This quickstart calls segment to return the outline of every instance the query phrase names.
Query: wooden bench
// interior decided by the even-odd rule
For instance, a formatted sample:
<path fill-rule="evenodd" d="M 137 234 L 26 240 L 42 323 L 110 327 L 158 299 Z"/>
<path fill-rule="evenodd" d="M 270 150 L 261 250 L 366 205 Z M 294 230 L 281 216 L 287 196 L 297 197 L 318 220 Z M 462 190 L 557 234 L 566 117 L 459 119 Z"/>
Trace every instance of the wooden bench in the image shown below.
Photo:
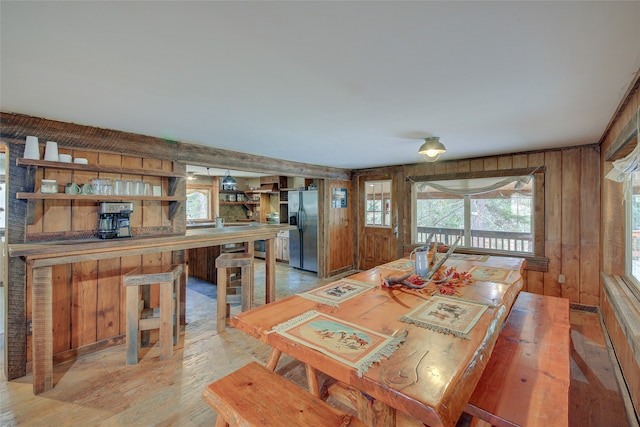
<path fill-rule="evenodd" d="M 566 299 L 521 292 L 517 298 L 499 336 L 489 361 L 464 411 L 495 426 L 548 426 L 559 427 L 568 425 L 569 392 L 570 380 L 570 334 L 569 303 Z M 472 425 L 484 425 L 482 421 L 474 419 Z"/>
<path fill-rule="evenodd" d="M 305 390 L 255 362 L 252 362 L 206 387 L 203 393 L 203 400 L 217 412 L 216 427 L 229 426 L 340 426 L 366 426 L 355 417 L 330 406 L 319 398 L 313 396 Z"/>

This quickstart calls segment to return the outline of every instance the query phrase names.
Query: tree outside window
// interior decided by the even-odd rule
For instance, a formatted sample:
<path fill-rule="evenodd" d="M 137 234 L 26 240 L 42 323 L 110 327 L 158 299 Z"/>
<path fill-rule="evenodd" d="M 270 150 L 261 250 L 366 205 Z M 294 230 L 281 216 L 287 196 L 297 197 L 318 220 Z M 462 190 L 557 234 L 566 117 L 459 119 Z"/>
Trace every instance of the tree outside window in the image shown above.
<path fill-rule="evenodd" d="M 186 212 L 187 220 L 211 220 L 211 204 L 210 189 L 187 189 L 186 204 Z"/>

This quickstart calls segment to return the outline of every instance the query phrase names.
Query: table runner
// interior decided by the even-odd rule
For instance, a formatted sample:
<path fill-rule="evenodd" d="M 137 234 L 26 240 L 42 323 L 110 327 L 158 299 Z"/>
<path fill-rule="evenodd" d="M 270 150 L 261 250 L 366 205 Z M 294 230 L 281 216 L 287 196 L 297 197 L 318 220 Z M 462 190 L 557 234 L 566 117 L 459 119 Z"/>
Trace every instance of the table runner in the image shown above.
<path fill-rule="evenodd" d="M 413 324 L 439 332 L 451 334 L 463 338 L 468 339 L 468 333 L 475 325 L 479 319 L 488 307 L 488 305 L 472 301 L 456 298 L 450 298 L 437 295 L 433 295 L 426 301 L 410 312 L 399 319 L 404 322 Z"/>
<path fill-rule="evenodd" d="M 331 283 L 297 295 L 317 302 L 336 307 L 341 303 L 369 290 L 377 286 L 366 282 L 362 282 L 349 279 L 341 279 Z"/>
<path fill-rule="evenodd" d="M 358 377 L 362 377 L 372 364 L 392 355 L 397 349 L 400 343 L 406 339 L 406 332 L 396 336 L 389 336 L 369 329 L 334 317 L 329 315 L 312 310 L 273 327 L 275 332 L 294 341 L 321 352 L 343 363 L 356 369 Z"/>

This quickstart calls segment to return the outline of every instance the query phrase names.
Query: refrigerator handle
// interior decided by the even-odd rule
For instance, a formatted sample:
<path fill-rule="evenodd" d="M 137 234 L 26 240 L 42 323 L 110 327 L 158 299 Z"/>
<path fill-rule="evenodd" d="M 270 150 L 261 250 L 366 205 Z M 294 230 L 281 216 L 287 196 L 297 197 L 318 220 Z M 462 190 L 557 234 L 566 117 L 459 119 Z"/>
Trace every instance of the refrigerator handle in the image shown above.
<path fill-rule="evenodd" d="M 298 229 L 301 230 L 302 230 L 304 226 L 305 216 L 304 211 L 300 210 L 299 212 L 298 210 Z"/>

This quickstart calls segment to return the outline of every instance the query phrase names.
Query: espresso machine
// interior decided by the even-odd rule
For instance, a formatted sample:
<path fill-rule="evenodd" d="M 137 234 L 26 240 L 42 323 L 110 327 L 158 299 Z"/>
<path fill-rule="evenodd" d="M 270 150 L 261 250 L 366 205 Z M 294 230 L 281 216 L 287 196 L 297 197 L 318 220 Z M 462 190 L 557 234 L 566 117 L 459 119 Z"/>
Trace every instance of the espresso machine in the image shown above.
<path fill-rule="evenodd" d="M 133 211 L 134 206 L 133 202 L 100 202 L 99 207 L 98 232 L 98 236 L 103 239 L 131 237 L 130 215 Z"/>

